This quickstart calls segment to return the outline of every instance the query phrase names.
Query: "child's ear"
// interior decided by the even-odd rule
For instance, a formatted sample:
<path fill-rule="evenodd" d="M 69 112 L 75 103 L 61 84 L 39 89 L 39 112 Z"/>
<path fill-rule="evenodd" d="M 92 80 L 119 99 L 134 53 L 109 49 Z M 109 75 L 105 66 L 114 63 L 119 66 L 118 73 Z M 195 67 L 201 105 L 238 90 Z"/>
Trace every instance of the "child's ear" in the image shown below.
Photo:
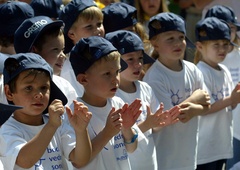
<path fill-rule="evenodd" d="M 5 95 L 8 101 L 13 101 L 13 94 L 10 89 L 9 85 L 5 85 L 4 87 Z"/>
<path fill-rule="evenodd" d="M 78 82 L 84 86 L 88 83 L 87 79 L 87 75 L 85 74 L 81 74 L 81 73 L 76 76 L 78 77 L 76 77 Z"/>
<path fill-rule="evenodd" d="M 70 39 L 73 40 L 75 39 L 75 35 L 73 29 L 69 28 L 71 29 L 67 32 L 69 33 L 67 34 Z"/>
<path fill-rule="evenodd" d="M 203 48 L 203 44 L 201 42 L 197 41 L 195 44 L 198 51 L 202 51 Z"/>
<path fill-rule="evenodd" d="M 39 53 L 37 48 L 34 46 L 32 46 L 31 51 L 31 52 L 39 54 L 37 53 Z"/>

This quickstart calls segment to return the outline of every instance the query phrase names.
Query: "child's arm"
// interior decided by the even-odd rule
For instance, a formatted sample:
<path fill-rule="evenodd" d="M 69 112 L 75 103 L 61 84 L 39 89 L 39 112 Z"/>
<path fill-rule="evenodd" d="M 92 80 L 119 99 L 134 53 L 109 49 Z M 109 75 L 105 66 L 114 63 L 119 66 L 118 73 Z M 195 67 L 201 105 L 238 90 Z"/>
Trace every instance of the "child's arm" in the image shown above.
<path fill-rule="evenodd" d="M 122 132 L 126 146 L 127 151 L 131 153 L 132 152 L 137 148 L 137 143 L 136 136 L 137 138 L 137 133 L 136 129 L 133 129 L 132 127 L 135 123 L 137 119 L 141 113 L 143 111 L 139 110 L 141 106 L 141 100 L 137 99 L 129 106 L 126 104 L 123 106 L 121 114 L 123 122 L 122 123 Z"/>
<path fill-rule="evenodd" d="M 92 144 L 92 159 L 98 154 L 99 154 L 104 147 L 112 138 L 114 136 L 119 133 L 120 129 L 121 131 L 122 123 L 121 115 L 120 113 L 122 109 L 119 109 L 115 111 L 115 107 L 114 109 L 113 107 L 109 114 L 107 118 L 106 124 L 102 131 L 98 134 L 97 133 L 96 137 L 91 140 Z"/>
<path fill-rule="evenodd" d="M 72 113 L 71 109 L 67 106 L 66 109 L 68 116 L 69 121 L 74 129 L 75 130 L 76 138 L 76 144 L 75 148 L 71 151 L 69 155 L 69 159 L 75 167 L 79 168 L 84 166 L 90 161 L 92 150 L 92 148 L 90 140 L 87 129 L 88 124 L 92 116 L 92 113 L 88 111 L 88 108 L 82 103 L 75 100 L 73 101 L 74 105 L 74 112 Z"/>
<path fill-rule="evenodd" d="M 179 103 L 180 111 L 179 120 L 184 123 L 188 122 L 191 119 L 196 116 L 205 114 L 210 108 L 210 97 L 208 93 L 204 90 L 198 89 L 199 90 L 195 90 L 192 95 L 180 104 Z"/>
<path fill-rule="evenodd" d="M 205 114 L 209 114 L 214 113 L 223 109 L 229 106 L 231 106 L 233 110 L 237 105 L 239 102 L 240 104 L 240 83 L 238 83 L 235 87 L 230 96 L 225 97 L 222 99 L 215 102 L 211 105 L 211 109 L 206 112 Z"/>
<path fill-rule="evenodd" d="M 62 120 L 61 121 L 61 116 L 64 112 L 64 106 L 63 106 L 61 101 L 56 99 L 50 104 L 50 105 L 48 109 L 49 111 L 49 120 L 48 122 L 38 134 L 24 145 L 20 150 L 16 160 L 16 164 L 22 168 L 28 169 L 35 165 L 35 163 L 39 160 L 46 150 L 46 149 L 54 135 L 56 131 L 61 124 Z"/>
<path fill-rule="evenodd" d="M 179 110 L 179 106 L 175 106 L 169 110 L 163 111 L 164 107 L 163 108 L 163 103 L 161 103 L 159 108 L 156 112 L 155 114 L 151 113 L 150 107 L 148 105 L 147 108 L 147 116 L 146 120 L 142 122 L 138 125 L 140 129 L 143 133 L 152 128 L 153 128 L 154 131 L 158 131 L 164 127 L 175 123 L 178 122 L 178 116 L 180 112 Z"/>

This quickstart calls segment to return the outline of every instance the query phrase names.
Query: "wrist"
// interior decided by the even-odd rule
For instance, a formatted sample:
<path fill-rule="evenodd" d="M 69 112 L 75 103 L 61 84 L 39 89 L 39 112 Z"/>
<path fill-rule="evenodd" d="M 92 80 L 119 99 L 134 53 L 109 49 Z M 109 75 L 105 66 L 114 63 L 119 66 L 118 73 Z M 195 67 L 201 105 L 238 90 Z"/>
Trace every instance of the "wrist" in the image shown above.
<path fill-rule="evenodd" d="M 138 131 L 134 128 L 132 128 L 133 132 L 133 138 L 132 136 L 131 140 L 128 141 L 124 140 L 124 143 L 127 144 L 131 144 L 135 142 L 138 137 Z"/>

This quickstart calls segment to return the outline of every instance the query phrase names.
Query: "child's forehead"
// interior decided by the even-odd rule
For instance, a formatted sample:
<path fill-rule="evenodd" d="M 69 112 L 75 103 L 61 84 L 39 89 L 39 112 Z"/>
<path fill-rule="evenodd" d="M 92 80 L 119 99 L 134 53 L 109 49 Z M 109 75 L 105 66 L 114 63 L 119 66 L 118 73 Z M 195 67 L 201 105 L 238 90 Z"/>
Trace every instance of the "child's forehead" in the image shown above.
<path fill-rule="evenodd" d="M 111 68 L 114 69 L 119 69 L 120 67 L 120 56 L 118 57 L 111 58 L 107 57 L 103 57 L 96 61 L 94 63 L 89 69 L 95 69 L 99 71 L 101 70 L 99 69 L 103 70 Z"/>
<path fill-rule="evenodd" d="M 168 31 L 160 33 L 159 35 L 166 36 L 180 35 L 181 35 L 185 36 L 186 35 L 182 32 L 175 30 L 171 31 Z"/>

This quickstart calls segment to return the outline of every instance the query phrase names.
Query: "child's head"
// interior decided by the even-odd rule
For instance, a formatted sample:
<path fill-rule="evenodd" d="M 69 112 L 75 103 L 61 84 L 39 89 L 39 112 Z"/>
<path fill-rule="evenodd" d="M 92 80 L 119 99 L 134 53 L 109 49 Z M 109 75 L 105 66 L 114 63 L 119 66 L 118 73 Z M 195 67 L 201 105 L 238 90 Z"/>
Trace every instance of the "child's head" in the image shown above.
<path fill-rule="evenodd" d="M 136 8 L 132 6 L 122 2 L 118 2 L 120 3 L 113 3 L 105 7 L 102 11 L 104 15 L 103 23 L 106 34 L 107 33 L 119 30 L 126 30 L 134 32 L 139 36 L 144 43 L 144 48 L 149 51 L 150 49 L 149 44 L 148 37 L 142 24 L 138 22 L 137 17 L 137 12 Z"/>
<path fill-rule="evenodd" d="M 53 20 L 58 19 L 61 11 L 64 6 L 62 0 L 32 0 L 30 4 L 34 10 L 35 17 L 36 16 L 47 16 L 53 19 Z"/>
<path fill-rule="evenodd" d="M 167 12 L 169 11 L 166 2 L 166 0 L 136 0 L 135 2 L 135 6 L 137 10 L 137 14 L 139 21 L 139 22 L 143 23 L 145 21 L 150 19 L 150 17 L 151 17 L 158 14 L 158 13 Z"/>
<path fill-rule="evenodd" d="M 158 56 L 153 58 L 161 58 L 162 60 L 175 59 L 180 60 L 178 59 L 183 59 L 186 47 L 186 43 L 187 41 L 187 45 L 191 47 L 194 46 L 186 36 L 186 32 L 185 23 L 183 19 L 179 16 L 173 13 L 168 12 L 162 13 L 156 15 L 151 18 L 149 24 L 148 23 L 149 33 L 149 38 L 154 48 L 155 52 Z"/>
<path fill-rule="evenodd" d="M 196 25 L 195 31 L 197 43 L 196 44 L 197 49 L 194 61 L 196 64 L 200 59 L 213 67 L 219 66 L 218 65 L 218 63 L 222 62 L 225 58 L 227 54 L 229 51 L 230 39 L 231 37 L 230 28 L 226 22 L 217 18 L 213 17 L 209 17 L 199 21 Z"/>
<path fill-rule="evenodd" d="M 121 68 L 120 59 L 120 55 L 116 48 L 107 40 L 101 37 L 95 36 L 87 38 L 82 38 L 74 47 L 71 51 L 70 56 L 70 61 L 78 82 L 83 85 L 85 89 L 85 93 L 90 93 L 97 98 L 101 98 L 105 100 L 106 98 L 113 97 L 119 85 L 119 75 Z"/>
<path fill-rule="evenodd" d="M 93 0 L 72 0 L 71 2 L 64 7 L 61 13 L 59 18 L 64 21 L 65 25 L 64 29 L 65 41 L 66 41 L 65 48 L 65 53 L 66 53 L 70 52 L 72 48 L 81 38 L 85 38 L 91 36 L 99 36 L 103 37 L 105 33 L 104 30 L 102 23 L 103 21 L 103 15 L 100 9 L 98 8 Z"/>
<path fill-rule="evenodd" d="M 48 17 L 44 16 L 39 16 L 28 19 L 26 19 L 20 26 L 16 31 L 15 34 L 14 46 L 17 53 L 21 53 L 32 52 L 36 53 L 42 56 L 50 65 L 53 69 L 56 64 L 59 57 L 65 57 L 64 52 L 63 54 L 64 46 L 64 37 L 62 29 L 63 25 L 63 22 L 59 20 L 60 21 L 54 21 Z M 60 70 L 62 66 L 59 66 Z M 54 72 L 56 71 L 55 69 Z"/>
<path fill-rule="evenodd" d="M 26 3 L 22 2 L 14 1 L 10 1 L 6 2 L 0 6 L 0 46 L 5 47 L 13 46 L 14 38 L 14 33 L 22 22 L 26 19 L 34 16 L 34 12 L 31 6 Z"/>
<path fill-rule="evenodd" d="M 49 65 L 42 57 L 37 54 L 33 53 L 18 53 L 20 54 L 13 55 L 7 59 L 4 64 L 4 69 L 3 73 L 4 77 L 4 88 L 7 99 L 9 103 L 16 105 L 23 106 L 25 111 L 31 114 L 31 112 L 40 114 L 41 113 L 47 113 L 47 107 L 54 99 L 58 99 L 62 101 L 63 105 L 67 104 L 67 99 L 60 89 L 56 86 L 52 79 L 53 72 L 51 67 Z"/>
<path fill-rule="evenodd" d="M 210 17 L 215 17 L 219 19 L 223 20 L 228 23 L 230 28 L 231 28 L 231 41 L 239 45 L 240 45 L 240 42 L 238 42 L 237 30 L 238 32 L 240 29 L 240 23 L 238 23 L 237 18 L 235 15 L 234 11 L 229 7 L 221 5 L 216 5 L 214 6 L 208 10 L 205 16 L 205 18 Z"/>
<path fill-rule="evenodd" d="M 132 32 L 123 30 L 118 30 L 120 31 L 109 32 L 111 33 L 106 34 L 105 38 L 109 40 L 119 52 L 121 55 L 121 57 L 128 65 L 127 69 L 121 72 L 121 80 L 124 79 L 130 81 L 135 81 L 139 79 L 141 72 L 143 68 L 143 64 L 153 63 L 155 60 L 153 59 L 144 52 L 144 48 L 143 43 L 139 37 L 139 36 Z"/>

